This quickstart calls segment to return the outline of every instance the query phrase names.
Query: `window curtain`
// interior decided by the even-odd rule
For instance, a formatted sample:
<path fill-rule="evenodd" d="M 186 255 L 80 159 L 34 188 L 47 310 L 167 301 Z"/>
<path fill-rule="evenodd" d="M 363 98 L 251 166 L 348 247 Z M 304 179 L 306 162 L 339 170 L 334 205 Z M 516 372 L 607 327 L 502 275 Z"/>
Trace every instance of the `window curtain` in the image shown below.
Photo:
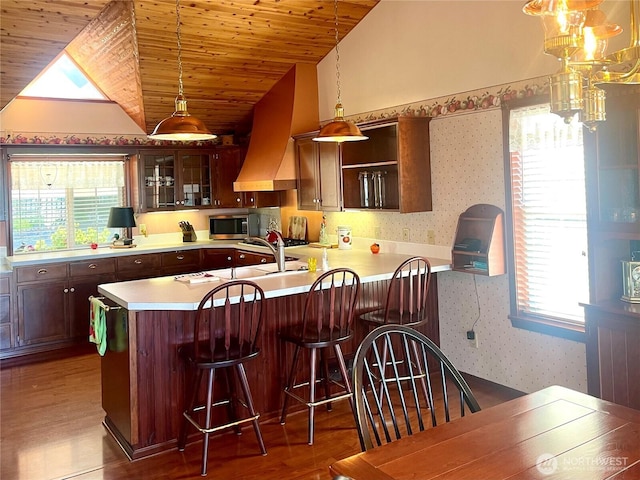
<path fill-rule="evenodd" d="M 61 161 L 48 159 L 30 160 L 12 156 L 11 165 L 12 190 L 37 190 L 45 188 L 65 189 L 70 188 L 96 188 L 125 187 L 124 168 L 113 168 L 114 157 L 107 161 L 102 160 L 80 161 Z"/>

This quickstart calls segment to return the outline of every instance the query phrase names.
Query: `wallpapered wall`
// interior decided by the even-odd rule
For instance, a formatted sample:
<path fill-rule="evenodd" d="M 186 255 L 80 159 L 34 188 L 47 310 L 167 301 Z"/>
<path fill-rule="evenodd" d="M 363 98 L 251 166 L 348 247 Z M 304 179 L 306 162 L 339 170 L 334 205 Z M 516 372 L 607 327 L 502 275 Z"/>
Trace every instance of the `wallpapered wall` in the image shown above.
<path fill-rule="evenodd" d="M 514 328 L 508 319 L 509 307 L 509 287 L 507 275 L 489 278 L 457 272 L 438 273 L 441 344 L 444 351 L 462 371 L 527 392 L 531 392 L 552 384 L 558 384 L 586 392 L 586 361 L 584 344 Z M 432 164 L 433 212 L 397 215 L 397 214 L 368 212 L 364 215 L 346 212 L 327 214 L 329 227 L 344 223 L 352 225 L 354 236 L 374 237 L 373 230 L 379 225 L 382 239 L 401 240 L 402 228 L 409 228 L 412 242 L 427 243 L 427 229 L 435 229 L 437 245 L 452 245 L 458 216 L 471 205 L 479 203 L 491 203 L 505 209 L 504 171 L 503 166 L 501 113 L 499 109 L 485 111 L 434 118 L 430 125 L 430 141 Z M 480 348 L 471 348 L 464 333 L 475 323 Z"/>

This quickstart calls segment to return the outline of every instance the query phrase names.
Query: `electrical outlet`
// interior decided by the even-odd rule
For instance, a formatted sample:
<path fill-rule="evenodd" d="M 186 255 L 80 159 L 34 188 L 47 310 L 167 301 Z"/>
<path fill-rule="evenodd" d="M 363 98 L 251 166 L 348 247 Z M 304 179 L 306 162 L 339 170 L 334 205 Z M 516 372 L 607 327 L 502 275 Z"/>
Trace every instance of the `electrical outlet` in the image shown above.
<path fill-rule="evenodd" d="M 432 245 L 435 244 L 435 231 L 433 230 L 427 230 L 427 243 Z"/>
<path fill-rule="evenodd" d="M 381 235 L 381 227 L 378 225 L 377 224 L 374 228 L 374 238 L 379 239 L 380 239 Z"/>
<path fill-rule="evenodd" d="M 478 334 L 474 330 L 470 330 L 466 332 L 466 337 L 471 347 L 476 348 L 476 350 L 479 346 L 478 341 Z"/>
<path fill-rule="evenodd" d="M 403 228 L 402 231 L 402 240 L 406 242 L 409 242 L 410 240 L 410 229 L 408 228 Z"/>

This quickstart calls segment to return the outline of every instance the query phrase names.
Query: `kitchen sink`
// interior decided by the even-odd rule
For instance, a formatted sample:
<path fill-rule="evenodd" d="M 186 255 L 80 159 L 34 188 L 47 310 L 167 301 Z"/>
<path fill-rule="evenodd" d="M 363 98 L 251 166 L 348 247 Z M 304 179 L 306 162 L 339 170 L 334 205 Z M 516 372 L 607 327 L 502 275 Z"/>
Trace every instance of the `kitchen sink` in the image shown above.
<path fill-rule="evenodd" d="M 278 276 L 305 273 L 308 271 L 306 262 L 296 261 L 285 261 L 285 271 L 279 272 L 276 264 L 275 263 L 260 265 L 231 268 L 216 271 L 216 275 L 223 279 L 229 280 L 235 276 L 235 279 L 254 279 L 266 276 Z"/>

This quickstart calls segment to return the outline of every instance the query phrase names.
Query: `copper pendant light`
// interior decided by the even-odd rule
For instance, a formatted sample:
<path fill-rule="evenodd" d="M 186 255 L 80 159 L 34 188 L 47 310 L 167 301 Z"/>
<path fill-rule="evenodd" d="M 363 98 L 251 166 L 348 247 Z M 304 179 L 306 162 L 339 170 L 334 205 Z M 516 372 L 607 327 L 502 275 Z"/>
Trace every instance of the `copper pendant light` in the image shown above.
<path fill-rule="evenodd" d="M 338 42 L 339 42 L 338 23 L 338 15 L 337 10 L 338 0 L 334 0 L 335 33 L 336 67 L 337 91 L 337 103 L 335 107 L 335 117 L 333 121 L 325 125 L 320 131 L 317 137 L 312 139 L 315 141 L 339 143 L 349 141 L 359 141 L 368 139 L 368 137 L 362 134 L 360 130 L 355 124 L 344 119 L 344 109 L 341 102 Z"/>
<path fill-rule="evenodd" d="M 218 137 L 209 131 L 202 121 L 188 113 L 187 108 L 187 101 L 183 94 L 181 47 L 180 23 L 180 11 L 179 0 L 176 0 L 177 35 L 178 57 L 179 83 L 179 93 L 175 100 L 175 111 L 171 116 L 158 123 L 154 130 L 148 137 L 155 140 L 185 141 L 208 140 Z"/>

